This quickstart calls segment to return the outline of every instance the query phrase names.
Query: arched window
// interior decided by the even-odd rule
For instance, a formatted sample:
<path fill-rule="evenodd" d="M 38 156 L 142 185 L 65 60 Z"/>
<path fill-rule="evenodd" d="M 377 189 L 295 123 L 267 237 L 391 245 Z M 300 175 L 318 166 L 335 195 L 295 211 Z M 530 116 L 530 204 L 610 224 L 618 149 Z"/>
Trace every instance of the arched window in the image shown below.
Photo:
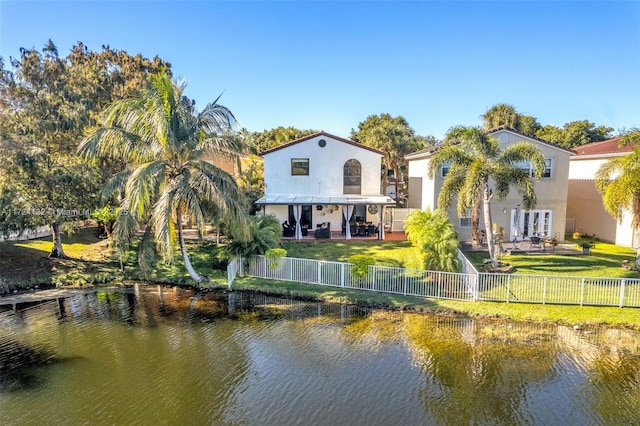
<path fill-rule="evenodd" d="M 344 163 L 343 180 L 343 194 L 361 194 L 361 166 L 360 162 L 354 159 L 350 159 Z"/>

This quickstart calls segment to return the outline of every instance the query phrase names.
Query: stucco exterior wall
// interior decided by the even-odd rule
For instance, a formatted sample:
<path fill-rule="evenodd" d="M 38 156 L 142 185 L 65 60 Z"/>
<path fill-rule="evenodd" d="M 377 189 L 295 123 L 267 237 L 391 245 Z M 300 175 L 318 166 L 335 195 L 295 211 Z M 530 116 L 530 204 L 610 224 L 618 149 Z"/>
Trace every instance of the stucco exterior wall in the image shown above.
<path fill-rule="evenodd" d="M 575 220 L 575 231 L 585 234 L 595 234 L 597 238 L 603 241 L 611 242 L 621 246 L 634 247 L 640 245 L 640 236 L 634 234 L 630 212 L 624 212 L 620 222 L 606 211 L 603 204 L 602 196 L 596 189 L 594 177 L 598 169 L 612 157 L 604 155 L 600 157 L 574 157 L 570 164 L 567 218 Z"/>
<path fill-rule="evenodd" d="M 352 159 L 358 160 L 361 164 L 361 195 L 380 195 L 381 154 L 330 138 L 325 135 L 320 135 L 310 139 L 264 155 L 265 179 L 265 193 L 272 194 L 327 195 L 343 194 L 343 168 L 346 161 Z M 309 176 L 292 176 L 291 169 L 291 158 L 309 158 Z M 318 144 L 322 138 L 327 142 L 323 148 Z"/>
<path fill-rule="evenodd" d="M 565 233 L 567 206 L 568 181 L 570 152 L 508 130 L 499 130 L 491 135 L 500 141 L 501 148 L 523 140 L 534 143 L 547 158 L 552 160 L 550 178 L 544 178 L 535 182 L 535 190 L 537 198 L 536 210 L 552 210 L 550 235 L 556 235 L 562 242 Z M 444 180 L 440 172 L 436 173 L 433 180 L 428 178 L 427 170 L 429 155 L 425 154 L 424 158 L 417 158 L 409 160 L 409 176 L 423 176 L 422 208 L 437 206 L 437 198 Z M 491 205 L 491 222 L 498 227 L 503 227 L 507 234 L 511 236 L 515 208 L 522 203 L 522 197 L 513 187 L 505 200 L 493 199 Z M 471 241 L 471 227 L 460 227 L 460 221 L 456 209 L 456 200 L 454 199 L 449 215 L 449 219 L 454 225 L 461 241 Z M 484 229 L 484 218 L 481 211 L 480 222 L 480 228 Z"/>
<path fill-rule="evenodd" d="M 437 193 L 436 190 L 436 183 L 439 184 L 438 193 L 442 183 L 433 179 L 429 179 L 427 174 L 429 162 L 429 158 L 423 158 L 408 162 L 408 176 L 410 179 L 415 178 L 421 179 L 421 184 L 418 189 L 421 193 L 415 194 L 416 188 L 409 185 L 409 208 L 418 208 L 423 210 L 427 209 L 434 210 L 436 206 Z"/>

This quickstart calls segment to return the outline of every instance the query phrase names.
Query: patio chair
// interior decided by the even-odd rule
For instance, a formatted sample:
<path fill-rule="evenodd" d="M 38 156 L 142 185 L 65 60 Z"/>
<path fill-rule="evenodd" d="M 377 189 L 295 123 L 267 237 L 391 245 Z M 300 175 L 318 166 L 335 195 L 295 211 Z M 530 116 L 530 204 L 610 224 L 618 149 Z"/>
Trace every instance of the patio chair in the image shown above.
<path fill-rule="evenodd" d="M 283 237 L 294 237 L 295 235 L 295 227 L 294 225 L 290 225 L 286 220 L 282 225 L 283 229 Z"/>
<path fill-rule="evenodd" d="M 532 248 L 543 249 L 544 251 L 544 244 L 543 239 L 537 236 L 531 236 L 530 239 L 530 250 L 534 249 Z"/>

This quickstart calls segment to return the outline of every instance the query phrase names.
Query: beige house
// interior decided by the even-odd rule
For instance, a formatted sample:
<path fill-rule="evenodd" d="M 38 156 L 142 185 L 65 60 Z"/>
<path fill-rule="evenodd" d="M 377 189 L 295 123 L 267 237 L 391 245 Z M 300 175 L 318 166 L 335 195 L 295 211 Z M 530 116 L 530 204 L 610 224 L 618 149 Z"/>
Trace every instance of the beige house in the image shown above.
<path fill-rule="evenodd" d="M 624 246 L 635 247 L 640 247 L 640 231 L 631 229 L 631 214 L 627 212 L 623 215 L 622 221 L 619 222 L 604 209 L 602 196 L 597 190 L 595 184 L 595 175 L 598 169 L 609 159 L 629 154 L 633 150 L 633 146 L 619 146 L 620 138 L 615 138 L 609 140 L 587 144 L 574 148 L 576 155 L 571 158 L 569 172 L 569 190 L 567 202 L 567 232 L 579 232 L 583 234 L 595 234 L 598 239 Z"/>
<path fill-rule="evenodd" d="M 507 127 L 501 127 L 490 131 L 491 136 L 497 139 L 502 147 L 522 141 L 534 143 L 546 157 L 547 167 L 543 178 L 535 183 L 537 206 L 531 210 L 521 209 L 521 195 L 513 188 L 505 200 L 492 200 L 492 221 L 498 229 L 502 227 L 509 240 L 525 240 L 533 236 L 554 237 L 564 241 L 567 209 L 567 201 L 569 162 L 572 152 L 555 144 L 521 134 Z M 408 208 L 433 209 L 437 207 L 437 199 L 443 184 L 448 168 L 445 164 L 431 180 L 428 175 L 428 167 L 431 156 L 437 147 L 430 148 L 410 154 L 405 157 L 408 162 L 409 190 Z M 449 214 L 450 221 L 454 224 L 460 240 L 469 242 L 472 238 L 471 233 L 470 210 L 466 216 L 458 217 L 454 202 Z M 530 169 L 531 164 L 521 164 L 521 167 Z M 482 212 L 479 223 L 483 223 Z"/>

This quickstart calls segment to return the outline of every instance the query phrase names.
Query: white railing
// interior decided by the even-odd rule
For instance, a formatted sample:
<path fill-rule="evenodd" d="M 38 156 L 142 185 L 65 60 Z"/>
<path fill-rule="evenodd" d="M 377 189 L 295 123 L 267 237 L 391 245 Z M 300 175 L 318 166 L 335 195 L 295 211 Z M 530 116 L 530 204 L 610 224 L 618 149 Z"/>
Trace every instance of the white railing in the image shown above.
<path fill-rule="evenodd" d="M 503 274 L 478 273 L 471 264 L 464 264 L 465 273 L 452 273 L 380 266 L 370 266 L 367 275 L 359 279 L 353 276 L 351 272 L 353 264 L 328 261 L 293 258 L 282 258 L 270 260 L 263 256 L 256 256 L 249 259 L 247 269 L 243 265 L 243 260 L 239 258 L 233 259 L 229 264 L 227 272 L 230 287 L 236 275 L 241 274 L 261 278 L 306 283 L 405 295 L 462 300 L 475 300 L 553 304 L 564 304 L 631 307 L 640 307 L 640 279 L 632 279 L 566 276 Z"/>
<path fill-rule="evenodd" d="M 354 265 L 349 263 L 293 258 L 282 258 L 271 260 L 263 256 L 256 256 L 249 259 L 247 268 L 242 269 L 247 276 L 285 281 L 289 281 L 380 292 L 425 297 L 444 298 L 462 300 L 472 300 L 476 297 L 477 285 L 477 278 L 470 274 L 463 274 L 409 269 L 380 266 L 370 266 L 367 275 L 363 277 L 354 277 L 351 272 Z M 236 259 L 233 265 L 241 264 L 242 260 Z"/>
<path fill-rule="evenodd" d="M 236 257 L 236 258 L 231 259 L 227 267 L 227 276 L 228 286 L 231 287 L 234 280 L 241 272 L 241 258 Z"/>
<path fill-rule="evenodd" d="M 480 273 L 479 278 L 479 300 L 485 300 L 550 304 L 564 304 L 630 307 L 640 307 L 640 279 L 630 279 L 594 277 L 503 274 Z"/>

